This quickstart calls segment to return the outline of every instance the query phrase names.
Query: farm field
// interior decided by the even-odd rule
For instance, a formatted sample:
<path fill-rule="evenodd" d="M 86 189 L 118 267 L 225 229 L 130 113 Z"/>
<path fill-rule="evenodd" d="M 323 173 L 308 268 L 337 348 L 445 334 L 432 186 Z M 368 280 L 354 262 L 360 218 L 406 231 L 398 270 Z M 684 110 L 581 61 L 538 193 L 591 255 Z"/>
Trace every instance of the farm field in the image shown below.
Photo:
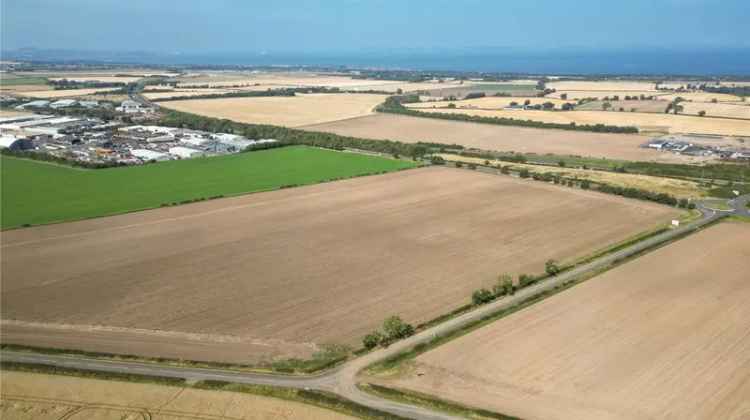
<path fill-rule="evenodd" d="M 698 182 L 677 179 L 644 175 L 612 172 L 563 167 L 553 167 L 540 165 L 513 163 L 505 161 L 490 161 L 492 166 L 500 165 L 509 166 L 514 170 L 528 169 L 533 172 L 559 174 L 568 177 L 575 177 L 581 180 L 585 179 L 595 182 L 600 182 L 627 188 L 635 188 L 673 195 L 678 198 L 703 198 L 706 194 L 705 189 L 700 188 Z M 448 161 L 457 161 L 484 165 L 485 159 L 475 158 L 451 154 L 440 153 L 439 155 Z"/>
<path fill-rule="evenodd" d="M 705 111 L 707 117 L 718 117 L 733 118 L 750 119 L 750 103 L 742 104 L 718 103 L 710 103 L 688 102 L 680 102 L 680 104 L 683 108 L 682 114 L 694 115 L 698 115 L 698 112 Z"/>
<path fill-rule="evenodd" d="M 366 94 L 299 94 L 292 97 L 279 96 L 273 97 L 201 99 L 173 101 L 162 104 L 165 108 L 217 118 L 224 118 L 245 123 L 268 124 L 291 127 L 295 127 L 346 119 L 371 114 L 374 108 L 385 100 L 386 95 Z"/>
<path fill-rule="evenodd" d="M 387 174 L 70 223 L 5 231 L 2 237 L 2 342 L 42 346 L 83 348 L 87 350 L 245 363 L 276 357 L 308 357 L 323 344 L 359 345 L 361 337 L 381 324 L 385 317 L 396 313 L 415 326 L 467 303 L 472 290 L 494 283 L 499 273 L 540 273 L 549 258 L 568 262 L 668 221 L 682 213 L 677 210 L 647 202 L 465 170 L 433 167 Z"/>
<path fill-rule="evenodd" d="M 681 92 L 679 93 L 668 93 L 664 95 L 661 95 L 657 98 L 664 100 L 672 101 L 679 97 L 688 101 L 701 102 L 710 102 L 715 99 L 719 102 L 743 102 L 741 97 L 729 94 L 702 92 Z"/>
<path fill-rule="evenodd" d="M 131 167 L 90 170 L 78 169 L 42 162 L 2 156 L 2 228 L 16 227 L 25 224 L 41 224 L 107 215 L 156 207 L 162 204 L 218 195 L 231 195 L 274 189 L 284 185 L 317 183 L 332 178 L 339 178 L 411 167 L 412 163 L 370 156 L 304 147 L 288 147 L 276 149 L 207 158 L 167 162 Z"/>
<path fill-rule="evenodd" d="M 307 126 L 301 128 L 311 131 L 332 132 L 337 134 L 364 138 L 397 140 L 404 142 L 438 142 L 448 144 L 456 144 L 484 150 L 545 154 L 573 155 L 639 161 L 685 162 L 700 161 L 694 158 L 667 153 L 662 153 L 637 147 L 648 141 L 648 137 L 638 135 L 584 132 L 530 128 L 454 121 L 389 114 L 376 115 L 324 124 Z"/>
<path fill-rule="evenodd" d="M 656 87 L 654 82 L 646 81 L 628 81 L 607 80 L 603 81 L 552 81 L 546 83 L 546 87 L 560 91 L 646 91 L 656 92 Z"/>
<path fill-rule="evenodd" d="M 315 86 L 357 91 L 372 90 L 386 91 L 395 93 L 400 89 L 404 92 L 444 88 L 459 87 L 463 85 L 456 81 L 446 81 L 440 84 L 436 81 L 414 82 L 407 82 L 391 80 L 355 79 L 347 75 L 319 74 L 304 72 L 281 73 L 277 72 L 269 73 L 237 73 L 227 72 L 223 73 L 195 74 L 179 78 L 179 87 L 187 87 L 205 85 L 216 88 L 226 88 L 232 86 L 254 87 L 264 90 L 270 88 L 293 87 L 315 87 Z M 464 82 L 468 85 L 473 82 Z"/>
<path fill-rule="evenodd" d="M 550 102 L 554 104 L 556 108 L 560 108 L 564 103 L 571 103 L 575 104 L 575 102 L 551 98 L 527 97 L 482 97 L 484 98 L 469 99 L 457 101 L 440 101 L 413 103 L 404 105 L 410 108 L 437 108 L 446 107 L 453 102 L 457 108 L 462 108 L 466 107 L 470 108 L 489 109 L 501 109 L 510 106 L 511 102 L 523 105 L 527 99 L 531 105 L 542 104 L 546 102 Z"/>
<path fill-rule="evenodd" d="M 457 113 L 487 117 L 511 118 L 552 123 L 568 124 L 574 122 L 578 124 L 602 124 L 620 126 L 636 126 L 643 132 L 682 133 L 740 136 L 750 136 L 750 121 L 731 119 L 709 118 L 687 115 L 662 114 L 612 111 L 607 112 L 599 111 L 578 111 L 560 112 L 525 110 L 488 110 L 466 109 L 435 109 L 428 112 L 451 113 Z"/>
<path fill-rule="evenodd" d="M 587 98 L 593 98 L 602 99 L 605 97 L 609 97 L 618 96 L 623 99 L 626 96 L 638 96 L 653 97 L 656 99 L 661 99 L 667 94 L 664 92 L 645 90 L 630 91 L 622 90 L 559 90 L 545 96 L 549 98 L 560 98 L 562 94 L 566 94 L 568 100 L 575 100 Z"/>
<path fill-rule="evenodd" d="M 516 96 L 535 96 L 536 91 L 535 86 L 523 83 L 519 84 L 515 84 L 503 82 L 473 82 L 451 87 L 451 86 L 442 85 L 429 91 L 431 96 L 444 97 L 455 96 L 460 98 L 470 93 L 477 92 L 484 92 L 486 95 L 491 96 L 497 93 L 504 93 Z"/>
<path fill-rule="evenodd" d="M 236 420 L 276 420 L 289 419 L 340 420 L 353 418 L 333 411 L 296 402 L 245 393 L 195 389 L 178 386 L 161 385 L 12 371 L 3 371 L 0 377 L 0 417 L 6 420 L 133 420 L 137 419 L 170 420 L 184 419 L 205 420 L 231 419 Z"/>
<path fill-rule="evenodd" d="M 52 89 L 44 90 L 32 90 L 28 91 L 24 90 L 15 92 L 17 95 L 30 98 L 47 99 L 53 99 L 75 97 L 90 95 L 101 92 L 108 92 L 118 90 L 118 88 L 84 88 L 82 89 L 66 89 L 56 90 Z"/>
<path fill-rule="evenodd" d="M 750 305 L 750 283 L 747 278 L 750 267 L 750 223 L 722 223 L 650 253 L 419 356 L 398 378 L 386 382 L 390 385 L 413 390 L 527 419 L 742 419 L 750 412 Z"/>
<path fill-rule="evenodd" d="M 606 101 L 612 105 L 611 112 L 618 112 L 621 107 L 627 112 L 634 110 L 639 113 L 659 113 L 663 114 L 669 103 L 668 101 L 658 100 L 634 100 L 621 100 L 615 101 Z M 577 111 L 603 111 L 603 105 L 605 101 L 592 101 L 578 106 L 574 109 Z"/>

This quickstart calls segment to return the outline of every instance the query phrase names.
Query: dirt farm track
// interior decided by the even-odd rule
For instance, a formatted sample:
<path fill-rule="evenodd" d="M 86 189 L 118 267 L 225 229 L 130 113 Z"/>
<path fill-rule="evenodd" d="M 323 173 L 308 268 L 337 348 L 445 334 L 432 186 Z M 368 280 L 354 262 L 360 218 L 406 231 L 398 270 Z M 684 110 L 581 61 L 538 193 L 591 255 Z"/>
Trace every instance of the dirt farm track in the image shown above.
<path fill-rule="evenodd" d="M 267 356 L 309 356 L 319 343 L 358 344 L 360 337 L 376 327 L 386 315 L 397 314 L 416 325 L 467 302 L 472 289 L 493 284 L 498 273 L 540 273 L 547 258 L 563 260 L 586 254 L 672 218 L 678 212 L 659 205 L 464 170 L 444 168 L 425 168 L 331 183 L 78 222 L 7 231 L 2 234 L 2 341 L 6 342 L 204 360 L 251 362 Z"/>
<path fill-rule="evenodd" d="M 389 384 L 418 391 L 528 419 L 750 419 L 750 241 L 750 224 L 723 222 L 625 264 L 552 297 L 419 356 L 402 377 Z"/>

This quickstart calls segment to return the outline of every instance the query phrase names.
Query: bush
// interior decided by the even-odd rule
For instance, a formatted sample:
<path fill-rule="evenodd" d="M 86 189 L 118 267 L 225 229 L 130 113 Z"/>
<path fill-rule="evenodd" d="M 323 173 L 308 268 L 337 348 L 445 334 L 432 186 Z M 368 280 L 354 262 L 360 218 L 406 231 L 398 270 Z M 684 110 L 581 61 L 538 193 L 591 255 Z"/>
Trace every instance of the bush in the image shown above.
<path fill-rule="evenodd" d="M 382 341 L 383 335 L 378 331 L 374 332 L 366 335 L 363 339 L 363 346 L 369 350 L 377 346 Z"/>
<path fill-rule="evenodd" d="M 500 296 L 509 295 L 513 294 L 514 288 L 512 278 L 509 274 L 504 274 L 499 276 L 496 284 L 493 288 L 493 292 L 495 296 Z"/>
<path fill-rule="evenodd" d="M 402 321 L 400 317 L 394 315 L 386 319 L 383 324 L 383 329 L 385 336 L 389 339 L 393 341 L 411 336 L 414 332 L 413 326 L 409 324 Z"/>
<path fill-rule="evenodd" d="M 545 262 L 545 269 L 546 273 L 552 276 L 554 276 L 558 274 L 561 270 L 556 261 L 552 259 L 549 260 Z"/>
<path fill-rule="evenodd" d="M 522 178 L 529 178 L 530 176 L 530 174 L 529 170 L 524 168 L 520 171 L 519 176 Z"/>
<path fill-rule="evenodd" d="M 431 164 L 436 165 L 444 165 L 445 163 L 445 159 L 440 156 L 434 155 L 430 157 L 430 160 Z"/>
<path fill-rule="evenodd" d="M 535 283 L 536 279 L 532 276 L 530 275 L 522 274 L 520 275 L 519 276 L 519 287 L 522 288 L 529 286 Z"/>
<path fill-rule="evenodd" d="M 481 305 L 492 301 L 495 297 L 492 292 L 484 288 L 482 288 L 473 292 L 472 297 L 472 303 L 475 305 Z"/>

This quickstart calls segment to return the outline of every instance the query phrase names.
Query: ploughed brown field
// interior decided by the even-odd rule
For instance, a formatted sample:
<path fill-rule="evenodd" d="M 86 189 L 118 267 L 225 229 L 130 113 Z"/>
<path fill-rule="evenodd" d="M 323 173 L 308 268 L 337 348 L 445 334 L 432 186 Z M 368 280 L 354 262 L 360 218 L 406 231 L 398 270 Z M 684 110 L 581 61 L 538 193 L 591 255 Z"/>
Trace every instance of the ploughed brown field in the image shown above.
<path fill-rule="evenodd" d="M 310 356 L 317 344 L 340 343 L 358 346 L 363 335 L 378 327 L 386 316 L 396 314 L 417 325 L 467 303 L 472 290 L 495 283 L 498 273 L 542 273 L 546 259 L 568 260 L 578 258 L 677 216 L 677 210 L 650 203 L 465 170 L 433 167 L 104 218 L 2 232 L 2 342 L 193 359 L 250 362 L 272 356 Z"/>
<path fill-rule="evenodd" d="M 638 147 L 649 140 L 648 136 L 530 128 L 445 120 L 389 114 L 374 115 L 334 122 L 300 127 L 309 131 L 319 131 L 364 138 L 397 140 L 404 142 L 437 142 L 487 150 L 520 152 L 525 153 L 572 155 L 641 161 L 688 162 L 697 158 L 667 153 L 663 153 Z M 544 111 L 533 111 L 539 113 Z"/>
<path fill-rule="evenodd" d="M 750 223 L 722 223 L 634 260 L 584 283 L 419 356 L 404 377 L 395 381 L 395 385 L 528 419 L 746 419 L 750 413 L 750 240 Z"/>

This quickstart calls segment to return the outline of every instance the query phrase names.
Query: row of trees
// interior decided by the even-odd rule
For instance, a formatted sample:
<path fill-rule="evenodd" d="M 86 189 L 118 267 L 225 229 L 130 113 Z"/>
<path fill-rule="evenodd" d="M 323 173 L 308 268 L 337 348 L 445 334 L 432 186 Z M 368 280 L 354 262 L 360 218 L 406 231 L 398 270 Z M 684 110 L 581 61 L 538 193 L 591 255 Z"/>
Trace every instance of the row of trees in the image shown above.
<path fill-rule="evenodd" d="M 471 115 L 456 113 L 437 113 L 418 111 L 404 107 L 401 100 L 397 97 L 389 97 L 386 102 L 377 108 L 378 112 L 383 112 L 407 115 L 412 116 L 472 122 L 501 125 L 532 127 L 535 128 L 550 128 L 567 130 L 600 132 L 619 133 L 638 133 L 638 127 L 628 127 L 607 125 L 603 124 L 587 125 L 579 125 L 574 122 L 568 124 L 552 123 L 501 117 L 491 117 Z"/>
<path fill-rule="evenodd" d="M 365 336 L 362 341 L 364 348 L 369 350 L 379 345 L 386 347 L 394 342 L 408 337 L 414 334 L 415 330 L 411 324 L 406 323 L 398 316 L 394 315 L 385 319 L 382 327 L 382 331 L 375 331 Z"/>
<path fill-rule="evenodd" d="M 508 295 L 514 295 L 517 290 L 530 286 L 549 276 L 557 276 L 562 270 L 557 261 L 551 259 L 545 262 L 545 271 L 546 275 L 537 277 L 526 274 L 520 274 L 514 283 L 512 276 L 508 274 L 503 274 L 499 276 L 496 282 L 491 289 L 481 288 L 474 291 L 471 296 L 472 304 L 478 306 L 491 302 L 500 297 Z"/>
<path fill-rule="evenodd" d="M 340 150 L 350 148 L 386 154 L 413 157 L 421 157 L 429 151 L 430 147 L 420 143 L 409 144 L 388 140 L 376 140 L 337 135 L 332 133 L 313 132 L 277 126 L 256 124 L 240 123 L 224 119 L 220 119 L 173 111 L 168 111 L 160 121 L 160 125 L 206 131 L 236 134 L 252 139 L 263 138 L 271 138 L 291 145 L 305 145 Z"/>

